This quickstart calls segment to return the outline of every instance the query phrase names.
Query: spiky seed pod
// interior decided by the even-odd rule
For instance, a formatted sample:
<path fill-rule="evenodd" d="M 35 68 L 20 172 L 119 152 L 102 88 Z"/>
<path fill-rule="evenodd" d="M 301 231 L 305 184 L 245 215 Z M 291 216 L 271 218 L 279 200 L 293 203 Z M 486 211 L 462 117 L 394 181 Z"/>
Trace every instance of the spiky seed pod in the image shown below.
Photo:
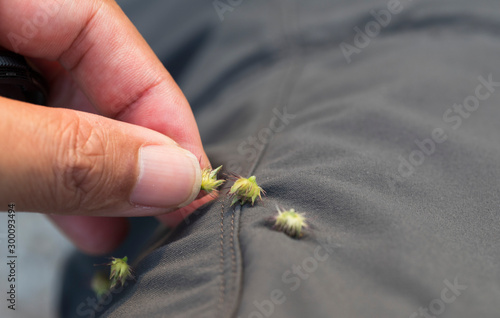
<path fill-rule="evenodd" d="M 257 196 L 262 200 L 261 194 L 266 192 L 262 188 L 258 186 L 255 175 L 250 177 L 248 178 L 239 177 L 233 185 L 230 190 L 229 194 L 233 196 L 233 200 L 232 201 L 231 206 L 239 200 L 243 206 L 247 202 L 251 202 L 253 206 Z"/>
<path fill-rule="evenodd" d="M 217 168 L 212 170 L 211 168 L 206 168 L 202 170 L 202 177 L 201 190 L 203 190 L 209 193 L 216 191 L 218 187 L 222 185 L 225 181 L 226 180 L 217 180 L 217 174 L 222 167 L 222 165 Z"/>
<path fill-rule="evenodd" d="M 91 283 L 91 287 L 99 299 L 101 297 L 110 290 L 111 286 L 111 282 L 105 273 L 101 271 L 97 272 L 96 272 L 92 279 Z"/>
<path fill-rule="evenodd" d="M 291 237 L 296 238 L 300 238 L 303 234 L 303 229 L 308 227 L 306 220 L 303 214 L 295 212 L 295 209 L 285 210 L 281 211 L 278 207 L 278 215 L 273 218 L 275 222 L 273 228 L 286 234 Z"/>
<path fill-rule="evenodd" d="M 111 289 L 113 288 L 118 284 L 122 285 L 129 278 L 133 278 L 130 265 L 127 264 L 128 259 L 125 255 L 125 257 L 121 259 L 112 257 L 112 262 L 108 263 L 111 267 L 110 271 Z"/>

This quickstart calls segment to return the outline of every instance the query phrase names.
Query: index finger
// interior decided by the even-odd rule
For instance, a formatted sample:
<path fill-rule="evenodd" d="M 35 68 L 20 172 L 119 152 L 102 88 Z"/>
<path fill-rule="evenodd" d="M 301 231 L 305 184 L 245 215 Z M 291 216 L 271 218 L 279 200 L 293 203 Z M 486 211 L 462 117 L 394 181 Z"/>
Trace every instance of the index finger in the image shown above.
<path fill-rule="evenodd" d="M 165 134 L 201 159 L 203 167 L 209 164 L 202 147 L 197 126 L 189 104 L 180 89 L 145 41 L 117 4 L 110 0 L 65 1 L 61 0 L 45 0 L 41 1 L 23 0 L 0 0 L 0 45 L 26 56 L 57 61 L 70 73 L 91 102 L 102 115 L 146 127 Z"/>

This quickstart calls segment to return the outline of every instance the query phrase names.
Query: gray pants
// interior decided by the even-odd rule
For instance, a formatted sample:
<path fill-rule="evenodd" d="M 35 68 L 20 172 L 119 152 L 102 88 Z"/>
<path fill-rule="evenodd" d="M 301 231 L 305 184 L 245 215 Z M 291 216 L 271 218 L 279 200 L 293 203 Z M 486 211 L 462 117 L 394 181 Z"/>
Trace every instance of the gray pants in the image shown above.
<path fill-rule="evenodd" d="M 65 293 L 63 315 L 69 317 L 89 317 L 100 314 L 106 317 L 402 317 L 500 317 L 500 186 L 500 8 L 498 1 L 356 0 L 265 0 L 172 0 L 140 1 L 124 0 L 119 2 L 182 88 L 193 108 L 205 147 L 214 167 L 223 164 L 226 170 L 247 177 L 254 174 L 268 195 L 254 206 L 230 208 L 226 197 L 196 212 L 172 233 L 159 235 L 156 247 L 124 248 L 122 256 L 142 253 L 135 266 L 135 278 L 100 310 L 87 311 L 86 295 Z M 276 214 L 276 206 L 305 213 L 309 226 L 303 239 L 293 239 L 272 229 L 269 218 Z M 146 225 L 135 232 L 140 238 L 148 235 L 152 229 Z M 73 265 L 69 281 L 81 276 Z"/>

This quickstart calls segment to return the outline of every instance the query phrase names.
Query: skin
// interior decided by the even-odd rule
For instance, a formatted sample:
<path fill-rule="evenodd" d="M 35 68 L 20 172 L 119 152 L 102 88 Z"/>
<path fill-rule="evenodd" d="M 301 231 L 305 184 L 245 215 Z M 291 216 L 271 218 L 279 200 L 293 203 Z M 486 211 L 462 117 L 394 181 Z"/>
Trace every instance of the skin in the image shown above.
<path fill-rule="evenodd" d="M 49 105 L 57 108 L 37 106 L 0 97 L 0 140 L 4 150 L 0 154 L 0 202 L 6 209 L 8 202 L 16 202 L 17 211 L 32 211 L 45 213 L 83 251 L 90 254 L 106 253 L 117 247 L 126 235 L 128 224 L 124 216 L 156 215 L 166 225 L 175 226 L 187 215 L 211 199 L 208 195 L 179 210 L 174 207 L 139 208 L 128 201 L 138 175 L 137 150 L 146 143 L 153 145 L 178 145 L 194 154 L 203 168 L 210 165 L 202 146 L 197 126 L 189 104 L 180 89 L 133 25 L 114 1 L 12 0 L 0 0 L 0 46 L 25 56 L 44 75 L 50 86 Z M 39 22 L 34 36 L 17 44 L 10 41 L 8 35 L 14 33 L 21 35 L 27 21 L 35 21 L 33 17 L 41 12 L 40 2 L 54 5 L 59 9 L 48 17 L 48 23 Z M 67 171 L 70 164 L 64 154 L 69 152 L 80 154 L 82 170 L 80 182 L 69 182 L 57 172 Z M 75 181 L 73 169 L 69 180 Z"/>

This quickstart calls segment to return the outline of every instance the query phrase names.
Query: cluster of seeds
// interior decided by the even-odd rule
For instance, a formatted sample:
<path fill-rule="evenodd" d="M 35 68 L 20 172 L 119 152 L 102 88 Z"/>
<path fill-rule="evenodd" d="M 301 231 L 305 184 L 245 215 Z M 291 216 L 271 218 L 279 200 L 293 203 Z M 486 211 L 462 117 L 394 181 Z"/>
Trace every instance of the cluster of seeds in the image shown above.
<path fill-rule="evenodd" d="M 242 205 L 249 203 L 253 206 L 257 198 L 262 199 L 262 194 L 266 193 L 257 183 L 255 175 L 248 178 L 246 178 L 239 176 L 235 176 L 235 181 L 228 194 L 232 197 L 231 206 L 238 202 Z M 284 233 L 293 238 L 299 238 L 303 236 L 303 232 L 308 226 L 304 214 L 295 212 L 295 209 L 285 210 L 280 210 L 278 207 L 278 214 L 272 218 L 274 223 L 273 228 Z M 217 188 L 224 183 L 224 180 L 217 180 L 217 174 L 222 167 L 220 166 L 213 170 L 204 168 L 202 176 L 202 184 L 201 189 L 209 193 L 213 191 L 217 191 Z"/>
<path fill-rule="evenodd" d="M 255 175 L 247 178 L 237 176 L 235 181 L 228 194 L 233 198 L 231 205 L 233 205 L 240 200 L 241 206 L 250 201 L 254 205 L 256 199 L 259 198 L 262 200 L 262 194 L 265 194 L 264 190 L 258 186 Z M 202 170 L 202 176 L 201 189 L 209 194 L 218 192 L 217 188 L 221 186 L 226 181 L 221 179 L 217 179 L 217 174 L 223 166 L 220 166 L 215 169 L 206 168 Z"/>
<path fill-rule="evenodd" d="M 126 256 L 123 258 L 112 258 L 112 262 L 105 264 L 111 266 L 109 279 L 102 273 L 96 273 L 90 285 L 99 298 L 111 289 L 118 285 L 122 285 L 128 278 L 133 278 L 131 267 L 127 264 L 128 259 Z M 235 176 L 235 181 L 228 194 L 232 197 L 231 206 L 238 202 L 242 205 L 249 203 L 253 206 L 257 198 L 262 199 L 262 195 L 266 193 L 257 183 L 255 175 L 248 178 L 239 176 Z M 295 212 L 295 209 L 285 210 L 278 209 L 278 214 L 272 217 L 273 224 L 273 228 L 293 238 L 299 238 L 303 236 L 303 231 L 308 228 L 304 214 Z M 215 169 L 208 168 L 202 169 L 202 178 L 201 189 L 209 194 L 217 194 L 219 187 L 226 181 L 222 179 L 218 179 L 217 175 L 222 166 Z"/>

